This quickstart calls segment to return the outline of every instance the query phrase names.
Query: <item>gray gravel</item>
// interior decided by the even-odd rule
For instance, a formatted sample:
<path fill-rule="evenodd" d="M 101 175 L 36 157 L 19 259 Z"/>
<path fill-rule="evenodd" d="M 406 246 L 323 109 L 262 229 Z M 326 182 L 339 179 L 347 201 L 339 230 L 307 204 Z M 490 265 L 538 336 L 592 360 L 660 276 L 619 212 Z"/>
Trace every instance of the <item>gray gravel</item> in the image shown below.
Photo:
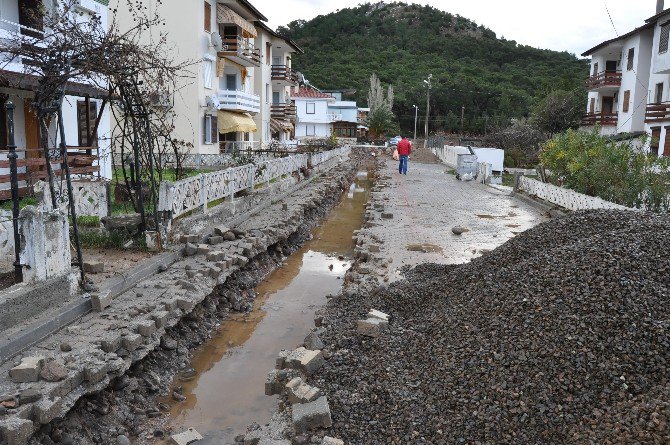
<path fill-rule="evenodd" d="M 407 273 L 407 279 L 371 295 L 348 294 L 333 300 L 324 315 L 328 328 L 321 338 L 333 354 L 323 369 L 309 381 L 327 394 L 335 424 L 330 434 L 355 444 L 514 444 L 569 443 L 590 444 L 631 443 L 670 444 L 670 309 L 668 287 L 670 280 L 670 256 L 667 245 L 670 238 L 670 217 L 637 213 L 598 211 L 578 213 L 531 229 L 493 251 L 463 266 L 422 265 Z M 356 335 L 356 322 L 373 307 L 391 315 L 390 330 L 376 340 Z"/>

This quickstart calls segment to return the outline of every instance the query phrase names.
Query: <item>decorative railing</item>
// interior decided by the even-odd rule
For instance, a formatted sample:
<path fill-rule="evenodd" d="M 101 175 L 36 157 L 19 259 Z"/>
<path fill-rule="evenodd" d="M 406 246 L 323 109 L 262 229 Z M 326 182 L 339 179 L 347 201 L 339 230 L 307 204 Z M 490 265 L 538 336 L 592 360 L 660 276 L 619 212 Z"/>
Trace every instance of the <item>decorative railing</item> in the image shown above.
<path fill-rule="evenodd" d="M 606 87 L 620 87 L 622 80 L 622 75 L 621 71 L 605 71 L 589 77 L 586 82 L 589 89 L 596 89 Z"/>
<path fill-rule="evenodd" d="M 583 116 L 581 123 L 582 126 L 593 126 L 597 125 L 602 126 L 616 126 L 618 123 L 618 113 L 588 113 Z"/>
<path fill-rule="evenodd" d="M 18 35 L 22 35 L 32 37 L 40 37 L 43 35 L 43 31 L 26 26 L 15 22 L 0 18 L 0 39 L 9 39 L 14 37 Z"/>
<path fill-rule="evenodd" d="M 663 103 L 652 103 L 647 105 L 646 109 L 645 122 L 648 123 L 654 123 L 659 122 L 666 121 L 670 120 L 670 102 L 665 102 Z"/>
<path fill-rule="evenodd" d="M 238 61 L 246 62 L 257 67 L 261 64 L 261 54 L 260 49 L 256 48 L 253 43 L 238 35 L 236 38 L 223 38 L 224 49 L 220 52 L 225 56 L 229 57 L 233 56 L 242 59 Z"/>
<path fill-rule="evenodd" d="M 235 193 L 261 185 L 291 174 L 309 166 L 314 167 L 337 158 L 341 159 L 349 154 L 350 147 L 343 147 L 326 152 L 310 154 L 297 154 L 275 159 L 262 161 L 256 164 L 249 164 L 209 173 L 202 174 L 176 182 L 161 182 L 159 193 L 159 211 L 168 212 L 173 219 L 190 212 L 201 209 L 205 212 L 210 203 L 229 197 L 233 197 Z"/>
<path fill-rule="evenodd" d="M 285 65 L 271 65 L 271 77 L 273 81 L 279 81 L 291 83 L 298 83 L 298 78 L 297 71 L 295 71 L 291 68 Z"/>
<path fill-rule="evenodd" d="M 239 111 L 254 113 L 260 112 L 261 103 L 260 96 L 242 91 L 228 90 L 219 90 L 217 93 L 217 98 L 219 101 L 219 110 Z"/>
<path fill-rule="evenodd" d="M 295 120 L 297 116 L 297 107 L 293 104 L 288 104 L 278 103 L 271 105 L 271 117 L 275 119 L 288 120 Z"/>

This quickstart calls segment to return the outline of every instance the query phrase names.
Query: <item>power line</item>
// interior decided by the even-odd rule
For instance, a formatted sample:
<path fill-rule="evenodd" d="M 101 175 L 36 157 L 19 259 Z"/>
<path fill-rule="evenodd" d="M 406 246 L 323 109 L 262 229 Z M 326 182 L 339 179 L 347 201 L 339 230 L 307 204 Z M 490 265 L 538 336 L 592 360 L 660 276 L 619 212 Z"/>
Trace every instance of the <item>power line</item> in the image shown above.
<path fill-rule="evenodd" d="M 619 37 L 619 35 L 613 20 L 606 2 L 606 0 L 602 0 L 604 5 L 610 21 L 617 37 Z"/>

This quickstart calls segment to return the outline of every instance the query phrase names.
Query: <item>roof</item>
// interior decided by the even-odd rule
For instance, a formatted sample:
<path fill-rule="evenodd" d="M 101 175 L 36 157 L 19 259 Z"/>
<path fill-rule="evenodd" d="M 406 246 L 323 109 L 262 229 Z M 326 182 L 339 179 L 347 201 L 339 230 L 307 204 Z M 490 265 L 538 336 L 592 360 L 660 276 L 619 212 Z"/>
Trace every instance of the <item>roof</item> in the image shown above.
<path fill-rule="evenodd" d="M 588 50 L 581 55 L 583 56 L 587 56 L 591 55 L 595 52 L 615 42 L 623 40 L 636 34 L 647 29 L 653 28 L 655 26 L 655 22 L 650 22 L 640 27 L 636 28 L 632 31 L 628 33 L 606 41 Z"/>
<path fill-rule="evenodd" d="M 9 71 L 0 69 L 0 87 L 4 87 L 13 88 L 21 90 L 34 91 L 39 85 L 39 77 L 35 75 L 31 74 Z M 88 96 L 92 98 L 100 99 L 109 97 L 109 92 L 93 85 L 72 81 L 68 81 L 65 86 L 65 94 L 74 96 L 83 97 Z"/>
<path fill-rule="evenodd" d="M 670 8 L 666 9 L 665 9 L 659 13 L 645 20 L 646 23 L 650 23 L 654 22 L 654 23 L 661 17 L 669 13 L 670 13 Z"/>
<path fill-rule="evenodd" d="M 303 49 L 297 45 L 294 41 L 278 33 L 266 24 L 260 21 L 256 21 L 255 24 L 261 28 L 275 37 L 283 40 L 297 52 L 297 53 L 302 54 L 304 53 Z"/>
<path fill-rule="evenodd" d="M 247 0 L 239 0 L 239 2 L 249 9 L 249 10 L 261 20 L 264 21 L 268 21 L 267 17 L 266 17 Z"/>
<path fill-rule="evenodd" d="M 301 87 L 297 90 L 294 89 L 296 88 L 292 88 L 291 97 L 307 98 L 320 99 L 335 99 L 330 94 L 323 93 L 318 90 L 314 88 L 305 87 Z"/>

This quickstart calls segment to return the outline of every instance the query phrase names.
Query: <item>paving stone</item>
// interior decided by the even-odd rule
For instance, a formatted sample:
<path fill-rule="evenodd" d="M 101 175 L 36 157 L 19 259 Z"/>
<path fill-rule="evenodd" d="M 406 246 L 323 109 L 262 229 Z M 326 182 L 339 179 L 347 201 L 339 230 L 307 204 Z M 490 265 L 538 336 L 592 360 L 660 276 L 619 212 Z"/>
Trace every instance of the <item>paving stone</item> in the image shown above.
<path fill-rule="evenodd" d="M 122 338 L 120 333 L 116 332 L 111 333 L 107 334 L 102 338 L 101 343 L 101 347 L 103 351 L 108 353 L 117 351 L 121 346 L 121 340 Z"/>
<path fill-rule="evenodd" d="M 98 312 L 102 311 L 111 305 L 113 301 L 113 297 L 110 290 L 104 292 L 96 293 L 92 294 L 90 298 L 91 304 L 93 311 Z"/>
<path fill-rule="evenodd" d="M 61 414 L 63 407 L 63 398 L 57 397 L 53 399 L 44 399 L 37 401 L 33 409 L 34 417 L 39 423 L 44 425 L 49 423 Z"/>
<path fill-rule="evenodd" d="M 143 344 L 144 340 L 143 335 L 135 333 L 131 333 L 122 337 L 122 347 L 130 352 L 132 352 L 139 348 Z"/>
<path fill-rule="evenodd" d="M 286 366 L 286 360 L 292 352 L 288 350 L 281 350 L 278 355 L 276 359 L 275 367 L 278 369 L 284 369 Z"/>
<path fill-rule="evenodd" d="M 135 324 L 138 331 L 142 336 L 146 337 L 150 337 L 157 330 L 155 320 L 143 320 Z"/>
<path fill-rule="evenodd" d="M 168 311 L 155 311 L 150 314 L 150 316 L 155 322 L 157 328 L 161 328 L 165 327 L 170 314 L 169 313 Z"/>
<path fill-rule="evenodd" d="M 372 317 L 365 320 L 358 320 L 357 325 L 357 332 L 362 335 L 375 338 L 380 336 L 384 331 L 388 329 L 388 322 L 385 321 L 378 318 L 372 318 Z"/>
<path fill-rule="evenodd" d="M 33 432 L 33 421 L 13 416 L 12 417 L 0 418 L 0 438 L 4 439 L 7 445 L 25 445 Z"/>
<path fill-rule="evenodd" d="M 35 357 L 26 357 L 22 359 L 20 364 L 12 368 L 9 372 L 11 380 L 16 383 L 21 383 L 34 382 L 38 381 L 40 372 L 44 362 L 44 357 L 39 356 Z"/>
<path fill-rule="evenodd" d="M 340 439 L 334 438 L 329 436 L 325 436 L 322 440 L 321 445 L 344 445 L 344 441 Z"/>
<path fill-rule="evenodd" d="M 201 255 L 205 255 L 210 252 L 211 248 L 209 245 L 205 244 L 198 244 L 197 249 L 197 253 Z"/>
<path fill-rule="evenodd" d="M 321 351 L 308 350 L 304 347 L 300 347 L 290 353 L 286 358 L 285 363 L 286 367 L 297 369 L 308 375 L 312 374 L 320 368 L 324 363 L 323 355 Z"/>
<path fill-rule="evenodd" d="M 185 257 L 186 256 L 193 256 L 197 254 L 198 252 L 198 245 L 190 242 L 185 245 L 183 252 Z"/>
<path fill-rule="evenodd" d="M 181 236 L 180 241 L 180 243 L 191 243 L 195 244 L 199 243 L 200 239 L 200 236 L 196 234 L 188 234 L 190 235 L 185 235 Z"/>
<path fill-rule="evenodd" d="M 301 377 L 295 377 L 285 385 L 289 402 L 293 404 L 300 403 L 307 403 L 315 400 L 322 395 L 320 389 L 312 386 L 305 383 Z"/>
<path fill-rule="evenodd" d="M 321 396 L 315 401 L 303 404 L 295 404 L 292 408 L 292 418 L 294 429 L 298 434 L 321 428 L 328 428 L 332 426 L 332 421 L 330 409 L 327 400 L 325 396 Z"/>
<path fill-rule="evenodd" d="M 367 313 L 368 317 L 382 319 L 380 320 L 386 321 L 388 322 L 390 317 L 389 315 L 380 311 L 373 309 L 372 309 Z"/>
<path fill-rule="evenodd" d="M 282 381 L 279 378 L 279 371 L 276 369 L 272 369 L 268 374 L 265 384 L 265 395 L 270 396 L 280 394 L 282 393 L 284 385 Z"/>
<path fill-rule="evenodd" d="M 222 236 L 220 236 L 216 235 L 218 236 L 210 236 L 208 239 L 208 243 L 211 245 L 216 245 L 222 243 L 224 240 Z"/>
<path fill-rule="evenodd" d="M 105 266 L 103 262 L 99 261 L 85 261 L 84 260 L 83 265 L 84 272 L 94 274 L 103 273 L 105 269 Z"/>
<path fill-rule="evenodd" d="M 168 443 L 171 445 L 188 445 L 202 439 L 203 438 L 194 428 L 190 428 L 185 431 L 177 434 L 172 435 Z"/>

